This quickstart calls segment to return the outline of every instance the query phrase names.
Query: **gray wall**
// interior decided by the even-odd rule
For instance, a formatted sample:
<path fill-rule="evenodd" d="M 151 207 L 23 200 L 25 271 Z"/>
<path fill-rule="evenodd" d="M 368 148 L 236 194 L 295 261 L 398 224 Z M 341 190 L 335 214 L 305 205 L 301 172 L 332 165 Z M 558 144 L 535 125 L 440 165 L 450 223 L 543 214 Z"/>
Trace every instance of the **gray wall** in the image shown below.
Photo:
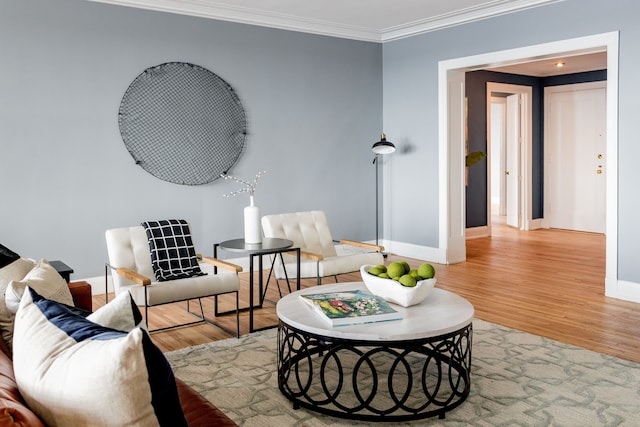
<path fill-rule="evenodd" d="M 637 213 L 640 207 L 637 189 L 640 176 L 637 160 L 640 156 L 636 115 L 640 88 L 637 72 L 640 67 L 640 27 L 637 22 L 640 15 L 640 3 L 630 0 L 566 0 L 558 3 L 383 44 L 384 82 L 384 128 L 388 135 L 401 142 L 400 153 L 405 150 L 405 155 L 393 156 L 390 179 L 392 190 L 388 203 L 397 207 L 402 200 L 413 200 L 412 209 L 393 211 L 390 235 L 384 236 L 396 241 L 438 247 L 438 206 L 437 202 L 438 180 L 438 65 L 439 61 L 595 34 L 620 31 L 619 92 L 619 196 L 618 279 L 640 283 L 640 265 L 637 261 L 640 238 L 640 230 L 637 226 Z"/>
<path fill-rule="evenodd" d="M 212 70 L 234 87 L 247 111 L 249 131 L 245 152 L 230 174 L 252 180 L 257 171 L 266 170 L 258 185 L 256 200 L 263 214 L 320 208 L 326 211 L 335 237 L 365 240 L 375 238 L 374 185 L 371 146 L 382 130 L 382 48 L 380 44 L 305 34 L 76 0 L 0 0 L 0 179 L 3 184 L 0 213 L 0 242 L 26 257 L 64 260 L 75 269 L 74 279 L 102 275 L 106 254 L 104 231 L 109 228 L 139 224 L 142 220 L 181 217 L 191 222 L 198 251 L 211 255 L 213 242 L 242 236 L 242 208 L 249 203 L 247 194 L 228 199 L 221 196 L 240 187 L 222 179 L 203 186 L 183 186 L 159 180 L 135 165 L 119 134 L 117 116 L 120 100 L 131 81 L 147 67 L 170 61 L 190 62 Z"/>
<path fill-rule="evenodd" d="M 640 264 L 636 263 L 640 233 L 636 225 L 640 171 L 635 164 L 640 155 L 635 123 L 640 87 L 636 74 L 640 66 L 640 4 L 632 0 L 569 0 L 380 45 L 120 7 L 79 0 L 0 0 L 0 178 L 3 184 L 0 231 L 0 242 L 26 256 L 65 260 L 77 270 L 73 278 L 100 275 L 106 255 L 103 233 L 106 228 L 135 224 L 144 219 L 174 216 L 189 219 L 196 233 L 196 244 L 206 254 L 211 243 L 242 234 L 241 210 L 247 198 L 225 199 L 221 195 L 237 187 L 226 181 L 192 188 L 159 181 L 135 165 L 121 141 L 117 124 L 118 104 L 129 83 L 146 67 L 169 61 L 193 62 L 217 73 L 234 87 L 247 109 L 250 133 L 246 151 L 232 173 L 250 179 L 259 170 L 269 170 L 259 184 L 256 201 L 266 213 L 316 208 L 326 209 L 336 237 L 374 239 L 374 191 L 370 147 L 383 129 L 399 149 L 385 160 L 385 183 L 390 189 L 383 203 L 390 208 L 388 240 L 438 248 L 438 61 L 599 33 L 620 31 L 618 278 L 640 284 Z"/>

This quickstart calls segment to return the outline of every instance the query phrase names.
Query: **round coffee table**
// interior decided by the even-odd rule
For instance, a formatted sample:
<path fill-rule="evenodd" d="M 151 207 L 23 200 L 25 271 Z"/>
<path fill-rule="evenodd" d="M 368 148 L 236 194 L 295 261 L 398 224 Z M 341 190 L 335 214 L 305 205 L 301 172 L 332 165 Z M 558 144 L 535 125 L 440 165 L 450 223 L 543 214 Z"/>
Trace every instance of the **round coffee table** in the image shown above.
<path fill-rule="evenodd" d="M 287 295 L 277 303 L 276 310 L 279 318 L 277 367 L 279 389 L 297 408 L 302 407 L 332 416 L 369 421 L 403 421 L 419 419 L 437 415 L 444 418 L 446 412 L 460 405 L 469 394 L 471 358 L 473 306 L 465 299 L 453 293 L 437 288 L 420 304 L 406 308 L 396 305 L 392 305 L 402 316 L 402 320 L 332 327 L 306 304 L 300 300 L 299 294 L 334 292 L 366 288 L 362 282 L 353 282 L 307 288 Z"/>

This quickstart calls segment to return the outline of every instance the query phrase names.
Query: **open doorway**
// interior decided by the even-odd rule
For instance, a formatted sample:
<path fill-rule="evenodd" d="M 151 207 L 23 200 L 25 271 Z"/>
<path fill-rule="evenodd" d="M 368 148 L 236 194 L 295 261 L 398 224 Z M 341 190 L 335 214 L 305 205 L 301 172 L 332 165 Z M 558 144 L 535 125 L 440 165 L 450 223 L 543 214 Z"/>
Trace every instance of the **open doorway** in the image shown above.
<path fill-rule="evenodd" d="M 504 224 L 513 228 L 527 230 L 532 228 L 532 221 L 527 214 L 529 208 L 527 203 L 532 197 L 530 193 L 531 186 L 532 116 L 532 88 L 528 86 L 488 82 L 487 87 L 487 137 L 488 157 L 487 192 L 488 204 L 487 220 L 490 236 L 493 223 Z"/>
<path fill-rule="evenodd" d="M 488 112 L 488 140 L 489 154 L 488 158 L 489 164 L 490 183 L 489 188 L 489 198 L 490 204 L 488 217 L 492 228 L 494 225 L 506 225 L 506 205 L 507 201 L 506 184 L 506 176 L 507 172 L 506 159 L 506 137 L 507 115 L 506 104 L 507 96 L 500 93 L 490 93 L 489 101 L 490 105 Z"/>
<path fill-rule="evenodd" d="M 617 237 L 618 233 L 617 212 L 617 130 L 618 54 L 618 33 L 615 32 L 543 44 L 444 61 L 439 63 L 440 145 L 440 224 L 440 248 L 448 264 L 466 260 L 465 235 L 464 171 L 462 159 L 464 155 L 464 86 L 464 73 L 468 71 L 491 68 L 502 65 L 519 64 L 543 58 L 552 58 L 558 55 L 577 55 L 596 52 L 607 52 L 607 67 L 609 74 L 607 97 L 607 129 L 606 140 L 607 152 L 606 165 L 608 172 L 608 179 L 606 185 L 606 264 L 605 295 L 624 299 L 626 290 L 618 283 L 617 272 Z M 525 215 L 530 215 L 530 205 Z"/>

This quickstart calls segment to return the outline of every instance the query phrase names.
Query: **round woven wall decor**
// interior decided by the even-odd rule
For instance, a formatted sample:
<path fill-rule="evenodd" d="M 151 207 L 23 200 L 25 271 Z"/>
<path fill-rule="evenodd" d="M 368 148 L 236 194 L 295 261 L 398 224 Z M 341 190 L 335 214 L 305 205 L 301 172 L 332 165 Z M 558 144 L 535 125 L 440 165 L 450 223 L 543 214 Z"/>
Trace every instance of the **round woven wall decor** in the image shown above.
<path fill-rule="evenodd" d="M 119 127 L 124 144 L 137 164 L 150 174 L 165 181 L 185 185 L 199 185 L 212 182 L 231 169 L 243 152 L 247 131 L 245 111 L 233 88 L 225 81 L 207 69 L 189 63 L 171 62 L 148 68 L 134 79 L 124 94 L 119 110 Z"/>

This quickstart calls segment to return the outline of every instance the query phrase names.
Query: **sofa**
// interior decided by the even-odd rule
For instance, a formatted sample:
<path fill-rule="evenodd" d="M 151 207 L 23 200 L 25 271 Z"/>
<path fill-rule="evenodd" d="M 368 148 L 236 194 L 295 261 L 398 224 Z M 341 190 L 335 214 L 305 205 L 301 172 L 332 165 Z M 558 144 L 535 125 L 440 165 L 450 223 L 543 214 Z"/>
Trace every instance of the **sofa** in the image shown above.
<path fill-rule="evenodd" d="M 14 368 L 10 350 L 4 340 L 0 338 L 0 427 L 9 426 L 45 426 L 43 422 L 26 404 L 18 389 L 14 372 Z M 188 426 L 237 426 L 234 422 L 202 396 L 183 382 L 176 378 L 175 380 L 180 403 Z M 74 304 L 77 308 L 92 312 L 91 287 L 87 282 L 73 282 L 68 284 Z"/>

